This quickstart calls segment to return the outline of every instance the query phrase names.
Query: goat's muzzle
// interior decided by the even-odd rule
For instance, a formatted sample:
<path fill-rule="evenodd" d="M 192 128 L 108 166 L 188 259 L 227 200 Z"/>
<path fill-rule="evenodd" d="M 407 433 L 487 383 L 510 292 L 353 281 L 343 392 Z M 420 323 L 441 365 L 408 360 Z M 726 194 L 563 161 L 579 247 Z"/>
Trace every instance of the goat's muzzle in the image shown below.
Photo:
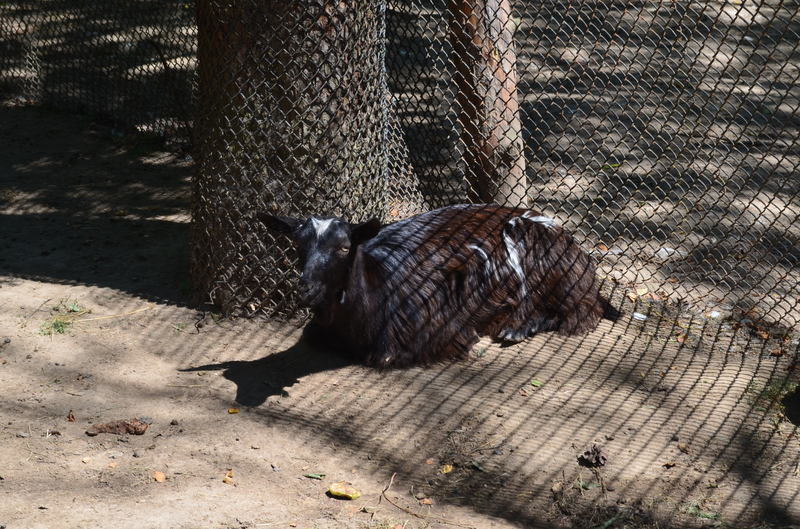
<path fill-rule="evenodd" d="M 297 285 L 298 299 L 300 306 L 311 307 L 315 306 L 324 293 L 324 289 L 315 286 L 314 283 L 305 279 L 301 278 Z"/>

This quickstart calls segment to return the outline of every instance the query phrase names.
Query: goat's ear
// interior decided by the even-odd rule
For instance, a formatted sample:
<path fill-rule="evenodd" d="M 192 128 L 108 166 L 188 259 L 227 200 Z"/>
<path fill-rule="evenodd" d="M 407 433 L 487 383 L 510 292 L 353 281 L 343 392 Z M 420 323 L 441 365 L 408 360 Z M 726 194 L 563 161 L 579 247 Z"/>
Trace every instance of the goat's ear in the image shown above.
<path fill-rule="evenodd" d="M 374 218 L 366 222 L 352 226 L 352 241 L 355 246 L 375 237 L 381 229 L 381 222 Z"/>
<path fill-rule="evenodd" d="M 291 234 L 295 232 L 302 223 L 300 219 L 289 217 L 278 217 L 261 212 L 257 212 L 257 218 L 269 229 L 274 232 Z"/>

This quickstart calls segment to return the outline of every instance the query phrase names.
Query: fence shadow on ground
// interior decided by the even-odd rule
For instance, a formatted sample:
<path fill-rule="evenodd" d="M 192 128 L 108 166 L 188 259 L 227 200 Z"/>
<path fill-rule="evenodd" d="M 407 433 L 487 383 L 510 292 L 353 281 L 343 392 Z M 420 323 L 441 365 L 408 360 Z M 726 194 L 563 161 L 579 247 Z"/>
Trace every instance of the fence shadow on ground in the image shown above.
<path fill-rule="evenodd" d="M 760 339 L 756 328 L 733 329 L 733 322 L 671 313 L 654 302 L 648 307 L 640 301 L 626 305 L 627 319 L 580 338 L 543 335 L 511 348 L 482 343 L 469 361 L 430 368 L 379 373 L 309 346 L 295 326 L 196 324 L 190 338 L 176 333 L 172 325 L 150 325 L 140 350 L 187 376 L 204 370 L 224 373 L 202 398 L 209 410 L 234 400 L 249 408 L 246 420 L 254 427 L 280 428 L 314 451 L 341 445 L 385 483 L 396 472 L 394 488 L 406 503 L 411 486 L 438 501 L 526 525 L 553 526 L 569 521 L 580 527 L 598 526 L 616 516 L 638 526 L 699 525 L 710 516 L 735 524 L 797 522 L 800 498 L 794 485 L 798 448 L 794 431 L 773 406 L 755 402 L 774 384 L 793 377 L 796 346 L 775 357 L 769 354 L 777 338 Z M 152 152 L 114 157 L 116 147 L 87 149 L 78 131 L 66 128 L 62 132 L 73 141 L 49 143 L 47 150 L 10 164 L 12 181 L 6 180 L 3 224 L 19 231 L 14 242 L 5 230 L 3 274 L 57 283 L 101 285 L 165 303 L 165 309 L 185 303 L 180 278 L 186 271 L 188 236 L 185 197 L 187 168 L 178 163 L 152 164 Z M 591 442 L 601 444 L 610 457 L 607 465 L 595 471 L 579 466 L 577 457 Z M 143 401 L 191 394 L 191 388 L 162 388 L 135 395 Z M 105 382 L 126 393 L 128 372 L 123 370 Z M 76 177 L 76 187 L 47 187 L 54 173 L 65 183 Z M 203 431 L 202 418 L 187 418 L 188 431 Z M 100 187 L 91 193 L 83 189 L 89 174 Z M 101 220 L 107 228 L 108 246 L 96 231 Z M 17 127 L 3 142 L 25 138 Z M 73 253 L 41 255 L 54 247 Z M 632 319 L 632 312 L 645 312 L 645 322 Z M 37 114 L 35 109 L 12 109 L 17 112 Z M 149 340 L 161 344 L 150 352 Z M 219 360 L 208 362 L 209 351 Z"/>

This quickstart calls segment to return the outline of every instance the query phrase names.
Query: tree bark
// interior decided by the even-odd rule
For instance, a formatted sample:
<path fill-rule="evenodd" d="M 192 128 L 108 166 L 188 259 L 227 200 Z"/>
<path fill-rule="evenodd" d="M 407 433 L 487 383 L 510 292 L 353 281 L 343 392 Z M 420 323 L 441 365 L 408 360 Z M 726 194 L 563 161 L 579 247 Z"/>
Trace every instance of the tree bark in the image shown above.
<path fill-rule="evenodd" d="M 450 0 L 449 5 L 451 43 L 453 48 L 454 77 L 458 88 L 459 120 L 466 177 L 469 186 L 468 197 L 472 202 L 494 203 L 515 206 L 526 206 L 528 202 L 524 154 L 517 88 L 516 55 L 513 39 L 515 25 L 512 19 L 509 0 Z"/>
<path fill-rule="evenodd" d="M 387 169 L 386 114 L 384 56 L 384 15 L 381 1 L 303 0 L 197 0 L 199 78 L 193 199 L 192 278 L 201 291 L 228 314 L 254 313 L 285 314 L 293 312 L 294 255 L 287 240 L 276 241 L 263 230 L 253 216 L 259 210 L 286 216 L 334 215 L 356 220 L 382 215 L 387 208 L 384 189 Z"/>

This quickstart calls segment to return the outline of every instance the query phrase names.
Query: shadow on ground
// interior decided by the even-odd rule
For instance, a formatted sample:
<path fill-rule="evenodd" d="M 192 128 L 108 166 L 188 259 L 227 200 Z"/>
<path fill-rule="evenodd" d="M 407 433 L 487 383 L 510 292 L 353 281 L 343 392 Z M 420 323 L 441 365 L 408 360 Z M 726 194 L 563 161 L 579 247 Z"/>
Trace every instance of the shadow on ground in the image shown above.
<path fill-rule="evenodd" d="M 626 307 L 627 313 L 642 312 L 645 320 L 629 318 L 580 338 L 541 335 L 511 348 L 482 342 L 469 361 L 423 369 L 376 372 L 312 346 L 296 326 L 254 321 L 216 321 L 209 314 L 187 308 L 184 288 L 188 259 L 188 167 L 183 160 L 121 144 L 95 125 L 27 109 L 4 109 L 0 137 L 3 147 L 1 293 L 10 344 L 1 346 L 3 385 L 3 446 L 14 451 L 3 477 L 9 487 L 8 510 L 20 519 L 55 523 L 58 511 L 87 526 L 97 513 L 70 500 L 79 491 L 118 506 L 120 513 L 158 518 L 189 496 L 214 510 L 188 505 L 183 519 L 234 525 L 246 512 L 254 524 L 296 519 L 321 527 L 371 527 L 369 513 L 347 510 L 325 496 L 326 484 L 303 478 L 300 468 L 358 482 L 369 505 L 421 527 L 440 518 L 470 526 L 596 527 L 610 522 L 635 527 L 703 527 L 708 521 L 738 525 L 800 523 L 800 497 L 797 473 L 800 448 L 794 427 L 782 413 L 775 385 L 796 381 L 796 344 L 771 354 L 778 336 L 758 337 L 760 330 L 699 315 L 672 314 L 656 302 Z M 36 332 L 53 294 L 86 296 L 99 320 L 84 322 L 74 335 L 46 338 Z M 110 413 L 151 415 L 155 419 L 151 433 L 140 439 L 87 439 L 82 430 L 87 422 L 113 419 Z M 577 456 L 594 442 L 608 453 L 607 465 L 593 470 L 579 466 Z M 236 467 L 241 486 L 224 489 L 219 471 Z M 163 488 L 148 488 L 154 468 L 169 470 Z M 105 455 L 133 450 L 140 456 L 114 459 L 120 471 L 110 470 Z M 49 510 L 31 509 L 34 494 L 53 498 Z M 388 496 L 400 509 L 378 502 L 394 474 Z M 113 290 L 122 302 L 102 306 L 103 295 Z M 15 435 L 21 417 L 28 423 L 27 437 Z M 27 461 L 59 470 L 35 472 Z M 275 496 L 253 508 L 266 491 Z M 242 406 L 242 413 L 227 415 L 231 406 Z M 80 422 L 66 421 L 71 409 Z"/>

